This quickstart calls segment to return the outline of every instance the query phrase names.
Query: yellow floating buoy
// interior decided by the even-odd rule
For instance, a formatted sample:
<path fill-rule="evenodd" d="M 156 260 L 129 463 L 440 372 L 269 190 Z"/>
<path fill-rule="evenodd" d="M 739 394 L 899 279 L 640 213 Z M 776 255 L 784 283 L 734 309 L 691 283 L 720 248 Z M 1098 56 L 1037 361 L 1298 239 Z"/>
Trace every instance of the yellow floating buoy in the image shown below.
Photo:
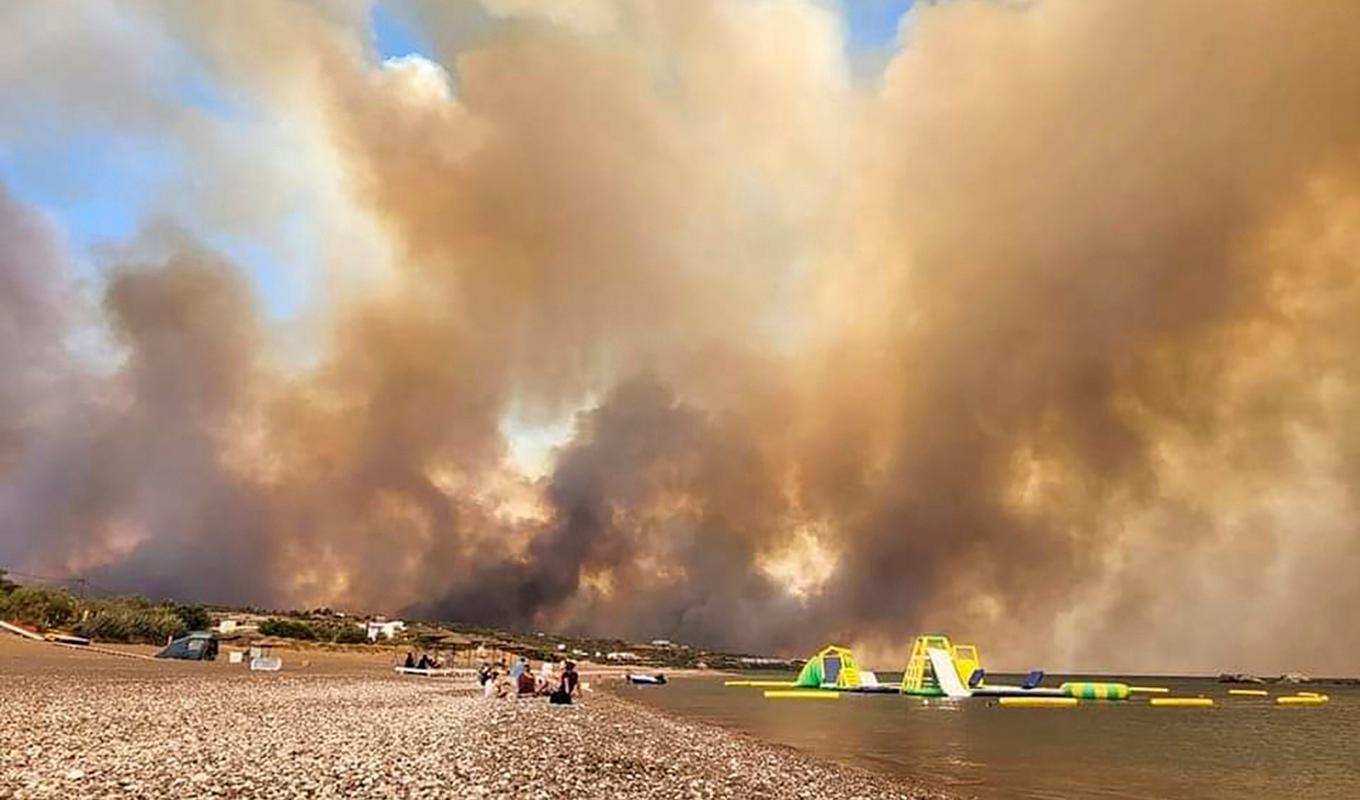
<path fill-rule="evenodd" d="M 767 690 L 762 693 L 765 699 L 838 699 L 841 693 L 835 691 L 807 689 L 809 690 Z"/>
<path fill-rule="evenodd" d="M 1255 689 L 1228 689 L 1228 695 L 1249 696 L 1269 696 L 1269 692 L 1267 690 Z"/>
<path fill-rule="evenodd" d="M 1277 704 L 1290 706 L 1297 705 L 1322 705 L 1329 702 L 1328 696 L 1324 695 L 1314 694 L 1310 695 L 1282 696 L 1276 698 Z"/>
<path fill-rule="evenodd" d="M 1210 698 L 1194 697 L 1162 697 L 1149 699 L 1149 704 L 1158 707 L 1210 707 L 1214 705 L 1214 700 Z"/>
<path fill-rule="evenodd" d="M 1128 686 L 1129 693 L 1150 694 L 1167 694 L 1169 689 L 1164 687 Z"/>
<path fill-rule="evenodd" d="M 999 704 L 1004 707 L 1029 708 L 1069 708 L 1079 705 L 1079 700 L 1074 697 L 1000 697 Z"/>
<path fill-rule="evenodd" d="M 1058 689 L 1073 698 L 1105 700 L 1126 700 L 1130 693 L 1130 687 L 1123 683 L 1105 682 L 1064 682 Z"/>

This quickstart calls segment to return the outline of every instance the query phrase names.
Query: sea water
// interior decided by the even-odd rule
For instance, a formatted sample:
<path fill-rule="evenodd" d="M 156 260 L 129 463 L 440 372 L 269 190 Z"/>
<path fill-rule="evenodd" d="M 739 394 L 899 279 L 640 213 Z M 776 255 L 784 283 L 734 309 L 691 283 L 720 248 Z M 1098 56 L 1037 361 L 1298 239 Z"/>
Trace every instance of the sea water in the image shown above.
<path fill-rule="evenodd" d="M 897 695 L 844 695 L 834 700 L 765 700 L 760 689 L 724 687 L 721 679 L 679 678 L 662 687 L 624 688 L 627 697 L 685 716 L 736 729 L 825 758 L 920 780 L 988 800 L 1027 798 L 1094 798 L 1228 800 L 1275 798 L 1333 800 L 1360 798 L 1360 687 L 1269 687 L 1270 698 L 1229 696 L 1229 687 L 1207 678 L 1138 678 L 1135 684 L 1169 687 L 1171 696 L 1214 697 L 1213 708 L 1154 708 L 1138 697 L 1124 702 L 1086 702 L 1069 709 L 1007 709 L 985 700 L 954 701 Z M 1314 707 L 1280 707 L 1273 702 L 1277 694 L 1293 694 L 1296 688 L 1329 694 L 1330 704 Z M 1044 683 L 1055 685 L 1068 678 L 1051 678 Z"/>

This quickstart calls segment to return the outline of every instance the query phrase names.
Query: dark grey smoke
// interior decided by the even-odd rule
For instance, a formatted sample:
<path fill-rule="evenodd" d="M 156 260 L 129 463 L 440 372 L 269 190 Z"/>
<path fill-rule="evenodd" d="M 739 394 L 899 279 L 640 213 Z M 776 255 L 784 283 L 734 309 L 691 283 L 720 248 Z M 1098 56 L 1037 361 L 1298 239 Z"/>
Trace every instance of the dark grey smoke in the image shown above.
<path fill-rule="evenodd" d="M 739 649 L 753 642 L 805 645 L 809 638 L 794 635 L 794 612 L 801 609 L 757 567 L 757 549 L 783 536 L 778 526 L 779 490 L 747 435 L 678 400 L 655 376 L 643 376 L 620 383 L 595 409 L 579 416 L 573 442 L 560 452 L 544 490 L 551 512 L 550 520 L 519 557 L 487 566 L 470 582 L 420 611 L 433 616 L 516 626 L 552 623 L 552 613 L 565 605 L 576 607 L 567 624 L 576 630 L 645 638 L 660 630 L 683 639 Z M 582 582 L 606 575 L 604 585 L 592 585 L 592 601 L 580 603 Z"/>

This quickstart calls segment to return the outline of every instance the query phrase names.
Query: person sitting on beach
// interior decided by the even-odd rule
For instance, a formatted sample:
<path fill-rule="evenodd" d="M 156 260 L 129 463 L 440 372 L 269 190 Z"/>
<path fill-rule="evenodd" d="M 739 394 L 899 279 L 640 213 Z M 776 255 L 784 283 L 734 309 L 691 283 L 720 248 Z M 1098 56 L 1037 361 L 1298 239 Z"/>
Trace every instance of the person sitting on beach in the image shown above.
<path fill-rule="evenodd" d="M 488 670 L 486 677 L 482 684 L 483 688 L 484 697 L 488 698 L 492 698 L 497 696 L 499 682 L 497 673 L 493 670 Z"/>
<path fill-rule="evenodd" d="M 492 671 L 490 665 L 484 661 L 477 669 L 476 675 L 479 686 L 485 687 L 489 681 L 492 675 Z"/>
<path fill-rule="evenodd" d="M 418 669 L 427 670 L 432 667 L 432 663 L 428 655 L 423 653 L 419 660 L 417 667 Z"/>
<path fill-rule="evenodd" d="M 574 662 L 567 661 L 564 666 L 559 688 L 549 696 L 549 701 L 553 704 L 571 704 L 579 689 L 579 676 L 576 672 Z"/>
<path fill-rule="evenodd" d="M 404 668 L 409 669 L 415 668 L 415 661 L 414 656 L 412 652 L 409 651 L 407 652 L 404 664 Z"/>
<path fill-rule="evenodd" d="M 517 677 L 517 694 L 520 696 L 530 696 L 535 694 L 536 688 L 535 680 L 531 671 L 527 669 L 527 664 L 526 667 Z"/>

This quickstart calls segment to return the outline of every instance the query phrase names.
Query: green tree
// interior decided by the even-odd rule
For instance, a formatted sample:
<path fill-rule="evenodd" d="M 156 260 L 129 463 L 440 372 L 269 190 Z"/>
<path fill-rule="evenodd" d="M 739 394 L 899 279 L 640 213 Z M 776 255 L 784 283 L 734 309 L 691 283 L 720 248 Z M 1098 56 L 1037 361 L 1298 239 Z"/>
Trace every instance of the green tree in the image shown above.
<path fill-rule="evenodd" d="M 193 604 L 174 606 L 174 612 L 189 631 L 203 631 L 210 629 L 211 621 L 208 612 L 201 605 Z"/>
<path fill-rule="evenodd" d="M 18 584 L 10 580 L 6 577 L 7 573 L 4 569 L 0 569 L 0 595 L 7 595 L 15 589 L 18 588 Z"/>

